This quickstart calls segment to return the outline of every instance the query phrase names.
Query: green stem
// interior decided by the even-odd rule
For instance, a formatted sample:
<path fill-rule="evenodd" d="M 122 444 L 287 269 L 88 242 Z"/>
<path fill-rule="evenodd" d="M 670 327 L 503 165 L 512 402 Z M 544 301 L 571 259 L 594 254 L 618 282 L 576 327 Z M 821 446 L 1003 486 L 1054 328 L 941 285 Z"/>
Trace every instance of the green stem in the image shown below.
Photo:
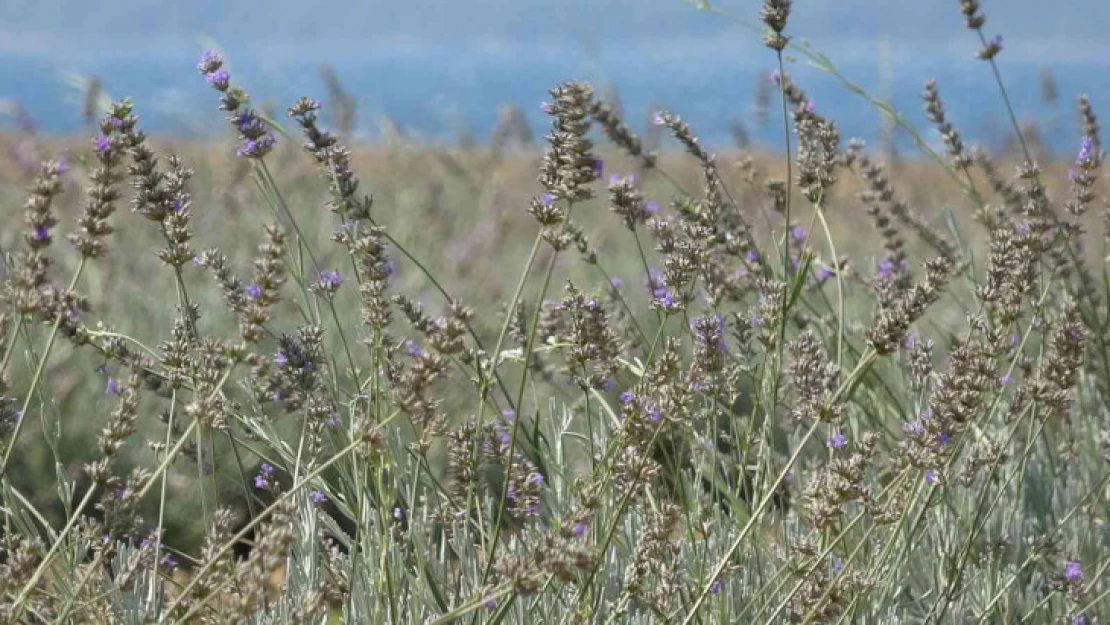
<path fill-rule="evenodd" d="M 339 460 L 340 460 L 364 443 L 356 439 L 294 484 L 288 491 L 283 494 L 242 528 L 239 532 L 226 542 L 195 572 L 190 581 L 181 591 L 176 599 L 165 609 L 165 614 L 172 614 L 177 607 L 188 596 L 190 592 L 212 567 L 236 544 L 245 537 L 259 524 L 268 517 L 285 501 Z M 216 595 L 213 593 L 196 602 L 186 614 L 175 623 L 179 624 L 185 623 L 211 600 Z"/>
<path fill-rule="evenodd" d="M 482 381 L 478 401 L 475 419 L 475 435 L 470 456 L 472 460 L 478 458 L 483 419 L 487 396 L 490 389 L 491 379 L 495 378 L 497 369 L 508 330 L 513 320 L 516 307 L 521 298 L 525 286 L 543 240 L 542 233 L 537 233 L 527 260 L 513 295 L 511 299 L 491 357 L 490 369 L 488 375 L 479 375 Z M 467 510 L 469 510 L 474 498 L 474 485 L 472 481 L 467 487 Z M 479 374 L 481 374 L 481 362 L 476 363 Z M 525 361 L 524 365 L 526 369 L 529 363 Z"/>
<path fill-rule="evenodd" d="M 512 460 L 517 445 L 520 426 L 524 416 L 520 412 L 530 369 L 529 365 L 534 348 L 541 313 L 543 309 L 543 302 L 550 284 L 559 255 L 556 249 L 550 257 L 541 289 L 535 303 L 531 324 L 523 353 L 523 363 L 520 383 L 515 404 L 519 410 L 513 421 L 507 453 L 506 469 L 491 541 L 488 546 L 489 554 L 482 578 L 482 585 L 487 580 L 494 563 L 498 545 L 498 540 L 502 529 L 507 508 L 508 491 L 512 477 Z M 570 209 L 565 219 L 568 224 L 570 217 Z"/>
<path fill-rule="evenodd" d="M 815 420 L 803 436 L 793 453 L 766 494 L 760 502 L 745 525 L 726 551 L 725 555 L 720 560 L 710 576 L 709 580 L 692 605 L 682 621 L 682 625 L 688 625 L 693 622 L 700 607 L 711 592 L 713 582 L 721 577 L 733 555 L 741 545 L 774 497 L 779 488 L 794 465 L 800 457 L 802 452 L 822 422 Z"/>
<path fill-rule="evenodd" d="M 10 618 L 13 622 L 17 622 L 22 612 L 22 606 L 29 597 L 51 563 L 55 555 L 60 549 L 63 543 L 79 519 L 81 513 L 90 502 L 98 487 L 94 482 L 89 488 L 62 531 L 52 545 L 50 549 L 29 580 L 24 586 L 11 607 Z"/>
<path fill-rule="evenodd" d="M 57 337 L 58 331 L 63 318 L 62 314 L 59 310 L 56 315 L 43 353 L 35 372 L 23 403 L 10 441 L 0 463 L 0 476 L 5 475 L 10 461 L 12 452 L 16 448 L 18 439 L 26 419 L 26 414 L 35 390 L 41 380 L 53 346 Z M 88 258 L 83 255 L 66 291 L 73 290 L 82 273 Z"/>

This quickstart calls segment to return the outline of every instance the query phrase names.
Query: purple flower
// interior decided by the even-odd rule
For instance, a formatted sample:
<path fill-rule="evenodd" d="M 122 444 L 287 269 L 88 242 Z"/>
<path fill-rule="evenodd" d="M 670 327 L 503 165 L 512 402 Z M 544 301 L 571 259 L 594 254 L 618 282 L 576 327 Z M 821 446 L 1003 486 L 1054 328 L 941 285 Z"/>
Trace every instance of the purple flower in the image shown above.
<path fill-rule="evenodd" d="M 419 358 L 423 356 L 423 351 L 416 342 L 410 339 L 406 339 L 403 344 L 403 351 L 409 356 L 413 358 Z"/>
<path fill-rule="evenodd" d="M 720 580 L 714 580 L 710 586 L 709 593 L 715 595 L 720 592 L 722 585 Z"/>
<path fill-rule="evenodd" d="M 727 352 L 727 345 L 724 340 L 725 321 L 722 315 L 718 314 L 708 317 L 691 320 L 690 325 L 696 342 L 710 352 L 723 353 Z"/>
<path fill-rule="evenodd" d="M 539 197 L 540 201 L 546 206 L 551 206 L 556 200 L 555 196 L 550 193 L 544 192 Z"/>
<path fill-rule="evenodd" d="M 1077 161 L 1086 161 L 1092 157 L 1093 146 L 1093 142 L 1090 137 L 1084 136 L 1081 141 L 1080 149 L 1077 155 Z"/>
<path fill-rule="evenodd" d="M 56 164 L 54 169 L 54 173 L 60 176 L 64 174 L 68 169 L 68 165 L 65 160 L 59 160 Z"/>
<path fill-rule="evenodd" d="M 205 74 L 205 78 L 209 85 L 220 91 L 224 91 L 229 87 L 230 75 L 226 70 L 220 69 L 215 71 Z"/>
<path fill-rule="evenodd" d="M 844 447 L 846 443 L 846 436 L 841 432 L 837 431 L 832 437 L 826 439 L 826 447 L 833 449 L 839 449 Z"/>
<path fill-rule="evenodd" d="M 288 363 L 288 359 L 284 352 L 279 351 L 274 358 L 274 364 L 278 366 L 284 367 Z"/>
<path fill-rule="evenodd" d="M 510 408 L 506 408 L 501 411 L 502 418 L 507 422 L 512 422 L 516 417 L 516 412 Z"/>
<path fill-rule="evenodd" d="M 488 598 L 488 596 L 482 605 L 484 609 L 488 611 L 492 611 L 496 609 L 497 605 L 496 599 Z"/>
<path fill-rule="evenodd" d="M 327 499 L 325 495 L 319 490 L 314 490 L 311 494 L 311 499 L 312 503 L 319 505 L 324 503 Z"/>
<path fill-rule="evenodd" d="M 1063 575 L 1068 582 L 1080 582 L 1083 578 L 1083 573 L 1079 562 L 1073 559 L 1069 558 L 1066 562 Z"/>
<path fill-rule="evenodd" d="M 775 69 L 770 73 L 769 78 L 770 82 L 775 85 L 778 86 L 781 80 L 781 76 L 779 70 Z"/>
<path fill-rule="evenodd" d="M 260 159 L 270 152 L 273 147 L 276 143 L 276 138 L 272 133 L 268 133 L 256 139 L 246 138 L 236 151 L 237 156 L 244 158 Z"/>
<path fill-rule="evenodd" d="M 383 273 L 384 277 L 388 278 L 392 276 L 395 272 L 395 262 L 392 260 L 388 260 L 383 267 Z"/>
<path fill-rule="evenodd" d="M 626 406 L 630 405 L 633 399 L 633 395 L 631 391 L 625 391 L 619 393 L 619 400 L 622 405 Z"/>
<path fill-rule="evenodd" d="M 35 226 L 32 237 L 35 241 L 39 242 L 43 242 L 48 238 L 49 234 L 48 229 L 43 225 Z"/>
<path fill-rule="evenodd" d="M 946 432 L 941 432 L 936 435 L 935 439 L 936 443 L 940 445 L 944 445 L 950 442 L 952 437 Z"/>
<path fill-rule="evenodd" d="M 168 570 L 172 570 L 176 569 L 178 565 L 177 561 L 172 558 L 169 554 L 165 554 L 161 560 L 161 566 Z"/>
<path fill-rule="evenodd" d="M 1029 226 L 1027 222 L 1023 220 L 1017 223 L 1015 227 L 1017 234 L 1023 236 L 1029 233 Z"/>
<path fill-rule="evenodd" d="M 753 264 L 759 262 L 759 256 L 757 252 L 753 250 L 746 251 L 745 257 L 748 262 Z"/>
<path fill-rule="evenodd" d="M 342 281 L 341 277 L 338 271 L 330 270 L 323 270 L 320 275 L 321 282 L 325 288 L 334 290 L 334 289 L 338 288 Z"/>
<path fill-rule="evenodd" d="M 538 486 L 544 484 L 545 480 L 543 475 L 537 472 L 538 473 L 532 473 L 527 477 L 527 481 L 532 484 Z"/>
<path fill-rule="evenodd" d="M 99 136 L 94 139 L 94 150 L 101 156 L 105 156 L 111 148 L 111 144 L 109 140 L 106 136 Z"/>
<path fill-rule="evenodd" d="M 653 423 L 658 423 L 661 419 L 661 415 L 657 408 L 653 407 L 647 411 L 647 419 Z"/>
<path fill-rule="evenodd" d="M 1010 374 L 1004 374 L 1000 379 L 1000 381 L 1001 385 L 1005 386 L 1009 384 L 1011 380 L 1011 378 Z"/>
<path fill-rule="evenodd" d="M 757 312 L 753 311 L 750 317 L 749 323 L 752 328 L 757 328 L 761 326 L 761 320 Z"/>
<path fill-rule="evenodd" d="M 276 390 L 272 393 L 271 397 L 272 401 L 276 402 L 280 402 L 282 398 L 282 396 L 280 390 Z"/>
<path fill-rule="evenodd" d="M 257 117 L 253 111 L 247 110 L 231 118 L 232 123 L 236 126 L 239 131 L 251 138 L 256 138 L 264 133 L 264 126 L 262 121 Z"/>
<path fill-rule="evenodd" d="M 109 377 L 106 384 L 105 393 L 114 395 L 119 393 L 119 388 L 117 382 L 114 377 Z"/>
<path fill-rule="evenodd" d="M 1070 182 L 1074 182 L 1076 178 L 1077 175 L 1074 169 L 1069 169 L 1067 173 L 1067 177 L 1069 181 Z"/>
<path fill-rule="evenodd" d="M 653 113 L 652 120 L 655 125 L 666 125 L 666 118 L 664 112 L 658 111 Z"/>
<path fill-rule="evenodd" d="M 1081 615 L 1076 615 L 1072 621 L 1072 625 L 1089 625 L 1089 620 L 1085 616 Z"/>
<path fill-rule="evenodd" d="M 906 349 L 911 349 L 915 344 L 919 338 L 916 332 L 908 333 L 903 342 L 903 347 Z"/>
<path fill-rule="evenodd" d="M 257 489 L 262 490 L 271 488 L 274 483 L 273 477 L 274 475 L 274 467 L 268 463 L 263 463 L 260 467 L 260 472 L 254 477 L 254 484 Z"/>
<path fill-rule="evenodd" d="M 1020 342 L 1020 338 L 1018 334 L 1014 333 L 1009 336 L 1009 342 L 1011 346 L 1016 346 Z"/>
<path fill-rule="evenodd" d="M 833 276 L 832 270 L 827 267 L 822 266 L 817 269 L 816 275 L 816 279 L 820 282 L 824 282 L 829 279 Z"/>
<path fill-rule="evenodd" d="M 807 114 L 811 114 L 815 113 L 816 107 L 815 102 L 811 99 L 806 102 L 804 110 Z"/>
<path fill-rule="evenodd" d="M 614 386 L 614 382 L 612 378 L 607 378 L 601 382 L 601 390 L 604 392 L 611 392 Z"/>
<path fill-rule="evenodd" d="M 653 297 L 657 299 L 667 298 L 668 294 L 661 274 L 656 268 L 649 268 L 646 284 Z"/>
<path fill-rule="evenodd" d="M 924 472 L 924 479 L 928 484 L 932 485 L 936 485 L 938 482 L 938 477 L 935 471 L 931 469 L 929 469 Z"/>
<path fill-rule="evenodd" d="M 201 74 L 206 75 L 220 69 L 223 63 L 223 58 L 218 54 L 211 50 L 206 50 L 199 61 L 197 67 L 198 70 Z"/>
<path fill-rule="evenodd" d="M 548 114 L 552 113 L 554 109 L 554 105 L 548 102 L 541 102 L 540 107 L 543 112 Z"/>
<path fill-rule="evenodd" d="M 326 422 L 326 424 L 329 428 L 333 428 L 339 425 L 340 421 L 339 413 L 333 412 L 329 417 Z"/>
<path fill-rule="evenodd" d="M 203 261 L 198 256 L 194 256 L 191 261 L 193 265 L 194 266 L 198 267 L 202 265 Z"/>
<path fill-rule="evenodd" d="M 249 299 L 257 299 L 261 294 L 261 288 L 257 284 L 253 284 L 248 285 L 245 290 L 246 294 Z"/>
<path fill-rule="evenodd" d="M 832 566 L 834 573 L 838 574 L 842 571 L 843 567 L 843 561 L 839 558 L 835 558 Z"/>
<path fill-rule="evenodd" d="M 907 267 L 907 263 L 905 259 L 902 259 L 896 263 L 888 258 L 880 261 L 878 268 L 880 277 L 885 280 L 889 279 L 893 276 L 895 272 L 904 272 Z"/>
<path fill-rule="evenodd" d="M 592 171 L 595 178 L 599 178 L 602 176 L 604 165 L 603 160 L 599 157 L 595 157 L 592 162 Z"/>
<path fill-rule="evenodd" d="M 573 526 L 572 532 L 575 536 L 579 537 L 583 536 L 587 528 L 587 525 L 585 521 L 579 521 Z"/>
<path fill-rule="evenodd" d="M 796 226 L 791 229 L 791 236 L 793 240 L 800 243 L 806 239 L 806 230 L 798 226 Z"/>
<path fill-rule="evenodd" d="M 611 287 L 615 290 L 619 290 L 623 283 L 622 279 L 615 276 L 610 278 L 609 282 Z"/>
<path fill-rule="evenodd" d="M 644 211 L 649 215 L 653 215 L 659 210 L 660 206 L 658 202 L 654 200 L 648 200 L 645 204 Z"/>
<path fill-rule="evenodd" d="M 993 39 L 993 44 L 999 48 L 1003 47 L 1002 46 L 1002 44 L 1004 40 L 1002 35 L 997 33 Z"/>

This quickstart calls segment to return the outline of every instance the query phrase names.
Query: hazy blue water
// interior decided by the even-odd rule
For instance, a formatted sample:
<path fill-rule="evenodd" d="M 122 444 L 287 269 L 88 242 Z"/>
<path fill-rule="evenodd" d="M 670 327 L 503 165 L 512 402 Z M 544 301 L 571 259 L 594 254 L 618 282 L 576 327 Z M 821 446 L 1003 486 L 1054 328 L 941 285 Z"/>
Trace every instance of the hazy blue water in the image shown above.
<path fill-rule="evenodd" d="M 581 54 L 543 55 L 533 58 L 479 56 L 474 58 L 422 54 L 410 56 L 330 59 L 344 85 L 358 99 L 358 127 L 361 135 L 372 140 L 377 134 L 377 119 L 385 115 L 406 132 L 429 140 L 451 141 L 461 127 L 469 127 L 480 141 L 487 137 L 501 102 L 514 102 L 527 113 L 538 136 L 544 132 L 545 117 L 538 108 L 549 86 L 572 77 L 613 84 L 627 117 L 639 129 L 652 109 L 671 107 L 689 121 L 709 145 L 729 144 L 729 122 L 740 119 L 756 142 L 776 143 L 780 138 L 773 110 L 769 127 L 761 127 L 751 113 L 757 76 L 771 68 L 725 59 L 642 62 L 634 55 L 619 56 L 603 65 Z M 224 132 L 214 93 L 195 71 L 195 58 L 181 54 L 143 57 L 68 59 L 65 63 L 0 54 L 0 97 L 23 106 L 43 133 L 66 133 L 80 130 L 80 92 L 66 82 L 66 74 L 98 75 L 111 97 L 132 96 L 148 130 L 193 135 Z M 936 76 L 951 118 L 971 142 L 996 147 L 1003 139 L 1010 125 L 987 65 L 973 60 L 957 63 L 937 57 L 893 67 L 892 102 L 916 124 L 925 126 L 919 95 L 924 78 Z M 1110 87 L 1105 80 L 1093 81 L 1089 64 L 1056 63 L 1051 65 L 1061 98 L 1055 110 L 1041 99 L 1039 64 L 1003 62 L 1003 70 L 1020 118 L 1039 121 L 1046 132 L 1045 141 L 1055 150 L 1071 152 L 1076 141 L 1075 94 L 1089 93 L 1097 105 L 1110 103 Z M 280 112 L 302 94 L 324 99 L 326 93 L 316 62 L 246 56 L 235 60 L 233 81 L 247 89 L 256 103 L 269 102 Z M 843 137 L 875 138 L 879 130 L 879 115 L 866 102 L 844 89 L 836 79 L 798 63 L 791 72 L 821 108 L 840 123 Z M 856 61 L 839 68 L 869 90 L 883 90 L 874 62 Z"/>

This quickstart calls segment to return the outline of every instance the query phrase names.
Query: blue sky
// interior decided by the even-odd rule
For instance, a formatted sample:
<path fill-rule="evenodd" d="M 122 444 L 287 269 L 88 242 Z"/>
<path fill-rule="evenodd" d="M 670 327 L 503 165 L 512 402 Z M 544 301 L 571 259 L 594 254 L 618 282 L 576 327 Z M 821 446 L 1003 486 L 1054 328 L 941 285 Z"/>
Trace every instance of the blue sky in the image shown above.
<path fill-rule="evenodd" d="M 493 57 L 509 54 L 559 55 L 573 48 L 591 47 L 606 55 L 635 55 L 651 60 L 746 52 L 757 48 L 754 39 L 724 19 L 694 10 L 688 0 L 357 0 L 205 0 L 154 2 L 147 0 L 0 0 L 0 54 L 55 60 L 80 55 L 103 57 L 187 54 L 196 50 L 198 37 L 208 36 L 234 52 L 308 58 L 426 56 L 457 54 Z M 957 0 L 797 0 L 789 30 L 841 55 L 873 54 L 875 38 L 886 37 L 898 59 L 964 53 L 968 33 L 962 29 Z M 1107 63 L 1110 56 L 1110 2 L 1099 0 L 1052 2 L 1044 0 L 984 0 L 988 32 L 1005 34 L 1014 58 L 1043 58 L 1046 54 L 1071 60 Z M 758 13 L 758 0 L 723 0 L 713 4 L 734 15 L 751 19 Z"/>
<path fill-rule="evenodd" d="M 214 45 L 228 56 L 236 79 L 259 99 L 283 106 L 301 95 L 323 96 L 318 66 L 329 62 L 359 102 L 360 133 L 372 134 L 383 115 L 420 135 L 447 137 L 462 123 L 486 133 L 499 102 L 516 102 L 542 123 L 536 105 L 553 82 L 574 77 L 614 85 L 631 114 L 645 119 L 648 108 L 672 103 L 705 134 L 727 142 L 730 120 L 749 115 L 755 81 L 773 66 L 774 55 L 760 44 L 759 35 L 720 15 L 696 10 L 689 0 L 205 0 L 162 2 L 145 0 L 0 0 L 0 101 L 16 101 L 46 130 L 68 132 L 81 128 L 71 76 L 99 75 L 111 97 L 132 96 L 150 128 L 198 133 L 213 128 L 212 96 L 192 69 L 202 49 Z M 976 37 L 964 28 L 957 0 L 796 0 L 787 33 L 813 43 L 851 77 L 872 90 L 880 86 L 883 71 L 890 74 L 894 102 L 920 124 L 919 85 L 930 76 L 939 80 L 953 119 L 984 128 L 997 122 L 996 95 L 984 65 L 975 59 Z M 1041 119 L 1051 113 L 1039 105 L 1039 72 L 1054 71 L 1067 106 L 1078 92 L 1091 92 L 1096 104 L 1110 99 L 1110 85 L 1102 78 L 1110 68 L 1110 0 L 983 0 L 987 33 L 1006 37 L 1001 62 L 1022 117 Z M 815 98 L 846 126 L 846 134 L 872 135 L 878 117 L 826 77 L 795 62 L 790 68 Z M 755 22 L 760 0 L 717 0 L 713 6 L 735 17 Z"/>

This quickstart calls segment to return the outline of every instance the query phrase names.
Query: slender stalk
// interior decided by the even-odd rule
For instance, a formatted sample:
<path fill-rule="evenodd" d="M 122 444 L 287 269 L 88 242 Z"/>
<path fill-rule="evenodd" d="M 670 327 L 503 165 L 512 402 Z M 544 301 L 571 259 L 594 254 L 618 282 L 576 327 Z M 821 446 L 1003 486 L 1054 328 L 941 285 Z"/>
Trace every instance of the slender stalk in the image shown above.
<path fill-rule="evenodd" d="M 286 500 L 295 494 L 309 482 L 317 477 L 331 466 L 363 444 L 363 441 L 356 440 L 346 446 L 294 484 L 291 488 L 276 499 L 272 504 L 262 511 L 229 540 L 203 565 L 195 573 L 188 584 L 183 588 L 178 596 L 165 610 L 165 614 L 172 614 L 180 603 L 204 576 L 220 559 L 229 550 L 242 539 L 248 535 L 255 527 L 268 517 Z M 216 595 L 210 594 L 199 601 L 180 619 L 175 623 L 185 623 L 211 600 Z"/>
<path fill-rule="evenodd" d="M 507 507 L 508 491 L 512 477 L 512 461 L 518 440 L 518 436 L 523 415 L 518 413 L 513 420 L 507 454 L 506 469 L 494 525 L 493 535 L 488 546 L 489 553 L 482 579 L 483 585 L 492 569 L 497 551 L 498 541 L 502 528 Z M 529 365 L 534 348 L 543 302 L 549 287 L 559 253 L 554 250 L 546 268 L 544 280 L 535 304 L 532 319 L 523 354 L 523 362 L 521 378 L 515 404 L 519 408 L 522 404 L 524 394 L 530 369 Z M 570 218 L 568 209 L 567 221 Z"/>
<path fill-rule="evenodd" d="M 11 333 L 12 334 L 12 338 L 5 351 L 2 361 L 0 361 L 0 375 L 3 375 L 6 370 L 14 350 L 15 346 L 18 341 L 18 336 L 23 324 L 23 315 L 18 315 L 15 320 L 15 324 Z"/>
<path fill-rule="evenodd" d="M 785 148 L 785 164 L 786 170 L 785 183 L 784 212 L 785 232 L 782 255 L 783 280 L 785 285 L 789 285 L 790 250 L 790 225 L 792 198 L 792 159 L 789 120 L 789 115 L 785 90 L 786 77 L 782 51 L 778 50 L 777 55 L 779 74 L 779 88 L 783 127 L 783 136 Z M 777 360 L 780 367 L 782 361 L 787 321 L 787 307 L 789 295 L 789 288 L 784 288 L 781 299 L 780 312 L 780 322 L 778 330 Z M 776 381 L 773 405 L 777 405 L 778 385 Z"/>
<path fill-rule="evenodd" d="M 472 460 L 479 456 L 480 435 L 483 425 L 483 417 L 486 404 L 486 399 L 490 390 L 490 380 L 496 376 L 496 370 L 501 357 L 501 352 L 517 305 L 520 300 L 530 272 L 534 263 L 543 240 L 541 233 L 537 233 L 530 252 L 513 295 L 511 299 L 491 357 L 490 369 L 488 375 L 482 377 L 480 361 L 477 366 L 482 382 L 479 392 L 478 404 L 474 424 L 475 437 L 470 454 Z M 470 510 L 475 496 L 474 483 L 469 483 L 467 489 L 467 510 Z M 481 531 L 480 535 L 485 541 L 485 532 Z M 528 362 L 523 364 L 527 368 Z"/>
<path fill-rule="evenodd" d="M 95 482 L 89 487 L 81 501 L 73 512 L 64 528 L 53 542 L 50 549 L 28 581 L 17 596 L 11 607 L 10 617 L 13 622 L 17 622 L 22 612 L 23 605 L 39 582 L 58 551 L 79 519 L 81 514 L 90 502 L 97 489 Z"/>
<path fill-rule="evenodd" d="M 18 416 L 15 427 L 0 464 L 0 476 L 5 475 L 13 452 L 17 445 L 18 439 L 21 432 L 32 397 L 42 378 L 62 321 L 62 314 L 58 313 L 53 324 L 45 347 L 35 372 Z M 86 264 L 87 258 L 82 256 L 66 291 L 72 291 L 79 279 Z"/>
<path fill-rule="evenodd" d="M 766 494 L 760 502 L 745 525 L 721 558 L 709 577 L 709 581 L 689 608 L 685 617 L 682 621 L 682 625 L 688 625 L 693 622 L 699 609 L 711 591 L 713 582 L 719 578 L 727 567 L 733 555 L 739 548 L 774 497 L 779 488 L 794 465 L 800 457 L 802 452 L 822 423 L 816 419 L 799 442 L 791 456 Z"/>
<path fill-rule="evenodd" d="M 689 608 L 685 617 L 682 621 L 682 625 L 688 625 L 693 622 L 700 607 L 711 592 L 712 582 L 721 576 L 733 556 L 764 512 L 788 474 L 800 457 L 802 452 L 823 422 L 815 420 L 799 442 L 790 458 L 753 512 L 748 521 L 726 551 L 709 577 L 709 581 Z M 852 389 L 859 377 L 863 375 L 873 362 L 876 355 L 873 350 L 869 350 L 860 361 L 854 370 L 841 385 L 829 400 L 830 404 L 835 402 Z"/>
<path fill-rule="evenodd" d="M 837 269 L 835 273 L 837 289 L 837 310 L 838 322 L 837 345 L 837 363 L 838 371 L 843 365 L 843 354 L 845 331 L 845 304 L 843 288 L 843 278 L 835 245 L 829 226 L 820 202 L 813 207 L 820 222 L 835 265 Z"/>

